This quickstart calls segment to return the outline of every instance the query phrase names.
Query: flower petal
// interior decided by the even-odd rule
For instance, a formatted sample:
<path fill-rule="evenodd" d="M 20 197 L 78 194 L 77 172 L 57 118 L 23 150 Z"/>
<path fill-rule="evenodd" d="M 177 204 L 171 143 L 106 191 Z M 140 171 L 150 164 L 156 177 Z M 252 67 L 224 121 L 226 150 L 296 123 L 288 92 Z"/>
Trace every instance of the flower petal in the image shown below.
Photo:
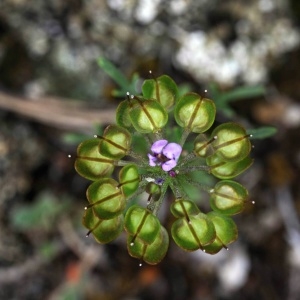
<path fill-rule="evenodd" d="M 179 144 L 175 143 L 169 143 L 164 147 L 162 151 L 163 155 L 164 155 L 168 158 L 172 160 L 173 158 L 177 163 L 177 161 L 179 158 L 182 151 L 182 147 Z"/>
<path fill-rule="evenodd" d="M 168 142 L 167 140 L 159 140 L 155 142 L 154 142 L 151 147 L 151 151 L 155 154 L 160 154 L 165 146 L 169 143 Z"/>
<path fill-rule="evenodd" d="M 162 169 L 167 172 L 168 171 L 169 171 L 174 168 L 177 164 L 178 163 L 174 160 L 170 160 L 162 164 Z"/>
<path fill-rule="evenodd" d="M 152 166 L 156 166 L 157 160 L 158 159 L 154 156 L 150 154 L 148 154 L 149 161 L 149 165 Z"/>

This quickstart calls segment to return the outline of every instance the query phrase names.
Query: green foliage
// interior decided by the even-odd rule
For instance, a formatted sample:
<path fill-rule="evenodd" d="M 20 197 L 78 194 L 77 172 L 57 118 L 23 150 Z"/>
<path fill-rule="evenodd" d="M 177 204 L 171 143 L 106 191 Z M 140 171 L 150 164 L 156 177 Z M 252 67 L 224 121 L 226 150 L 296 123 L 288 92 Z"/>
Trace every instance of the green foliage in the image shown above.
<path fill-rule="evenodd" d="M 251 135 L 251 139 L 264 139 L 272 136 L 276 134 L 277 133 L 277 129 L 275 127 L 269 126 L 265 126 L 255 129 L 249 129 L 247 130 L 247 134 Z"/>
<path fill-rule="evenodd" d="M 118 97 L 124 97 L 128 91 L 130 94 L 134 94 L 137 92 L 136 89 L 137 82 L 139 78 L 137 74 L 133 74 L 131 81 L 128 80 L 110 61 L 103 57 L 100 57 L 97 62 L 100 67 L 119 85 L 119 89 L 113 91 L 113 96 Z"/>
<path fill-rule="evenodd" d="M 21 206 L 13 210 L 11 217 L 11 222 L 13 226 L 17 229 L 21 231 L 36 230 L 47 231 L 51 230 L 53 224 L 62 214 L 69 207 L 70 203 L 68 199 L 64 199 L 64 202 L 56 198 L 55 195 L 50 192 L 43 192 L 45 193 L 39 194 L 32 204 Z"/>
<path fill-rule="evenodd" d="M 211 84 L 209 88 L 210 93 L 213 99 L 218 110 L 222 111 L 224 115 L 225 115 L 230 118 L 232 118 L 235 114 L 234 110 L 230 107 L 230 103 L 236 101 L 241 101 L 243 100 L 260 96 L 263 96 L 266 92 L 265 88 L 262 86 L 247 86 L 239 87 L 230 91 L 222 92 L 219 90 L 216 84 Z"/>

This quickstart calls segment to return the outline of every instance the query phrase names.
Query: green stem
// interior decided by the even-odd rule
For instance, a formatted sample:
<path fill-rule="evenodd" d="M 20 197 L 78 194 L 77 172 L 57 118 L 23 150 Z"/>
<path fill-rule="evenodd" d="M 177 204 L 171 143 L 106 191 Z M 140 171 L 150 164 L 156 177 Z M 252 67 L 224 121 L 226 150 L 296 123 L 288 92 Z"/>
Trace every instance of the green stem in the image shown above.
<path fill-rule="evenodd" d="M 159 140 L 163 139 L 162 132 L 160 131 L 158 131 L 154 133 L 155 137 L 156 142 L 158 140 Z"/>
<path fill-rule="evenodd" d="M 127 152 L 127 155 L 133 158 L 140 163 L 138 163 L 139 166 L 143 166 L 148 165 L 148 161 L 146 160 L 145 159 L 145 158 L 135 152 L 131 149 Z"/>
<path fill-rule="evenodd" d="M 187 138 L 190 133 L 191 132 L 189 128 L 184 128 L 184 130 L 181 137 L 180 141 L 180 145 L 183 146 Z"/>
<path fill-rule="evenodd" d="M 116 166 L 123 166 L 133 163 L 131 161 L 119 160 L 117 161 L 115 161 L 114 164 Z"/>
<path fill-rule="evenodd" d="M 161 206 L 165 196 L 167 189 L 169 185 L 169 181 L 170 180 L 166 179 L 162 186 L 161 190 L 161 194 L 159 199 L 154 203 L 153 214 L 153 215 L 157 216 L 159 210 Z"/>
<path fill-rule="evenodd" d="M 182 188 L 182 187 L 178 181 L 174 177 L 173 181 L 170 182 L 170 187 L 173 193 L 174 194 L 176 199 L 183 198 L 184 194 L 185 194 Z"/>
<path fill-rule="evenodd" d="M 190 153 L 184 157 L 180 160 L 177 166 L 179 168 L 188 162 L 189 162 L 194 159 L 198 158 L 198 156 L 193 152 L 191 153 Z"/>
<path fill-rule="evenodd" d="M 211 192 L 213 189 L 212 187 L 205 185 L 199 182 L 195 181 L 192 179 L 188 177 L 183 178 L 187 181 L 185 182 L 187 182 L 192 185 L 195 186 L 199 187 L 200 189 L 206 192 L 211 193 Z"/>
<path fill-rule="evenodd" d="M 192 166 L 186 166 L 182 168 L 180 168 L 179 173 L 180 175 L 185 174 L 196 171 L 203 171 L 210 172 L 211 168 L 211 167 L 204 165 L 194 165 Z"/>

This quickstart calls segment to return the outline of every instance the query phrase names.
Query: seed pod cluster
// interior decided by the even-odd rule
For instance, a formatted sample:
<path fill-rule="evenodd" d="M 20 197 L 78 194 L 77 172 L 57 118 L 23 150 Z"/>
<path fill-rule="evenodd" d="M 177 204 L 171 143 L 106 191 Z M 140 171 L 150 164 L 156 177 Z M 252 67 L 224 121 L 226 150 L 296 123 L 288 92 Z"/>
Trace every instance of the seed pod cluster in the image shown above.
<path fill-rule="evenodd" d="M 248 201 L 248 190 L 233 179 L 250 167 L 253 161 L 250 155 L 251 148 L 250 137 L 242 126 L 234 122 L 230 122 L 214 126 L 216 107 L 213 100 L 203 97 L 196 93 L 188 93 L 179 97 L 177 84 L 167 74 L 154 79 L 147 79 L 142 86 L 142 95 L 128 95 L 116 108 L 116 124 L 107 126 L 102 134 L 82 142 L 78 147 L 75 168 L 78 174 L 93 182 L 88 186 L 86 194 L 88 201 L 82 223 L 100 244 L 111 242 L 124 232 L 127 234 L 127 250 L 131 256 L 149 264 L 157 264 L 167 255 L 170 235 L 177 246 L 187 251 L 201 250 L 209 254 L 215 254 L 236 240 L 238 236 L 237 227 L 232 216 L 243 211 Z M 169 190 L 174 194 L 174 200 L 169 207 L 174 221 L 169 229 L 163 226 L 163 220 L 158 219 L 158 212 Z M 194 200 L 189 198 L 188 184 L 208 192 L 211 211 L 206 211 L 198 206 Z M 213 187 L 208 187 L 201 181 L 203 176 L 192 176 L 205 171 L 219 180 Z M 192 150 L 190 141 L 194 140 Z"/>

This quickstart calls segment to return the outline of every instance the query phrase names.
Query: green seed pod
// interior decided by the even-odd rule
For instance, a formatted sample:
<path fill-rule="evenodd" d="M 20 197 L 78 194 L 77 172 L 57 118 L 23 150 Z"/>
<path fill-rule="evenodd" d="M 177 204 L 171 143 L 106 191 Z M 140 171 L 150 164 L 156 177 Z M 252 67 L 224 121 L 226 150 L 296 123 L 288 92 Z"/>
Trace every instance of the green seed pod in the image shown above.
<path fill-rule="evenodd" d="M 176 83 L 170 77 L 166 75 L 162 75 L 156 79 L 149 79 L 144 81 L 142 88 L 143 96 L 148 99 L 154 99 L 160 103 L 167 110 L 171 108 L 174 105 L 178 91 L 178 89 Z"/>
<path fill-rule="evenodd" d="M 248 197 L 248 193 L 246 189 L 240 184 L 234 181 L 228 180 L 222 180 L 216 184 L 214 188 L 211 192 L 210 203 L 212 210 L 225 215 L 233 215 L 241 212 L 244 208 L 245 202 Z"/>
<path fill-rule="evenodd" d="M 125 207 L 125 198 L 122 192 L 118 187 L 118 182 L 113 179 L 109 178 L 104 178 L 100 180 L 93 183 L 88 187 L 87 192 L 87 198 L 90 204 L 87 208 L 93 207 L 92 208 L 96 216 L 101 219 L 109 219 L 113 218 L 122 213 Z"/>
<path fill-rule="evenodd" d="M 216 139 L 213 143 L 213 147 L 217 153 L 224 161 L 233 162 L 239 161 L 245 158 L 249 153 L 251 149 L 251 144 L 248 136 L 244 128 L 238 124 L 234 123 L 225 123 L 216 127 L 213 131 L 211 136 Z"/>
<path fill-rule="evenodd" d="M 102 138 L 99 136 L 100 140 L 101 138 L 99 145 L 99 151 L 103 156 L 117 160 L 120 159 L 126 155 L 130 147 L 131 143 L 131 135 L 128 130 L 120 126 L 116 125 L 109 125 L 105 130 Z"/>
<path fill-rule="evenodd" d="M 120 235 L 123 230 L 124 218 L 122 214 L 114 218 L 107 220 L 103 220 L 98 218 L 94 213 L 92 209 L 88 209 L 85 213 L 82 220 L 83 225 L 89 230 L 87 236 L 92 233 L 96 241 L 103 244 L 109 243 L 115 239 Z"/>
<path fill-rule="evenodd" d="M 128 100 L 121 101 L 117 108 L 116 113 L 116 121 L 117 125 L 118 125 L 125 128 L 130 128 L 132 124 L 129 116 L 129 111 L 130 109 Z"/>
<path fill-rule="evenodd" d="M 200 134 L 195 138 L 194 143 L 194 150 L 193 150 L 196 155 L 204 158 L 209 156 L 213 154 L 214 150 L 212 144 L 212 143 L 215 139 L 213 138 L 209 140 L 207 138 L 205 134 Z"/>
<path fill-rule="evenodd" d="M 75 161 L 75 168 L 79 175 L 90 180 L 94 181 L 98 180 L 102 177 L 111 175 L 113 171 L 114 167 L 114 161 L 105 157 L 100 154 L 98 150 L 99 140 L 95 139 L 91 139 L 83 142 L 78 146 L 77 151 L 77 157 Z"/>
<path fill-rule="evenodd" d="M 160 198 L 161 192 L 161 186 L 158 186 L 160 185 L 153 183 L 155 182 L 149 182 L 146 186 L 145 191 L 152 196 L 150 197 L 155 201 L 156 201 Z"/>
<path fill-rule="evenodd" d="M 135 241 L 133 245 L 132 243 L 133 235 L 128 235 L 127 243 L 127 247 L 128 251 L 131 256 L 139 259 L 144 261 L 149 264 L 152 265 L 158 264 L 165 256 L 167 252 L 169 245 L 169 237 L 167 232 L 165 228 L 161 225 L 159 233 L 155 239 L 154 242 L 148 245 L 137 239 Z"/>
<path fill-rule="evenodd" d="M 130 207 L 126 213 L 125 218 L 125 223 L 124 227 L 128 234 L 133 236 L 131 243 L 134 245 L 136 238 L 139 238 L 143 243 L 148 244 L 153 243 L 159 233 L 161 225 L 157 217 L 152 214 L 151 212 L 144 208 L 135 205 Z"/>
<path fill-rule="evenodd" d="M 227 162 L 223 161 L 216 153 L 206 158 L 206 162 L 207 164 L 210 168 L 210 173 L 214 175 L 216 177 L 222 179 L 230 179 L 235 177 L 242 173 L 252 165 L 253 161 L 249 156 L 246 157 L 240 161 L 236 162 Z"/>
<path fill-rule="evenodd" d="M 214 212 L 211 212 L 207 214 L 207 216 L 213 223 L 215 227 L 216 233 L 216 238 L 214 242 L 209 245 L 205 246 L 204 249 L 207 253 L 211 254 L 215 254 L 219 252 L 222 248 L 228 249 L 227 245 L 233 242 L 237 239 L 238 235 L 238 232 L 237 227 L 234 221 L 230 217 L 221 215 Z"/>
<path fill-rule="evenodd" d="M 216 108 L 214 103 L 212 100 L 205 98 L 201 98 L 199 94 L 193 93 L 187 93 L 180 98 L 177 103 L 175 107 L 174 114 L 175 119 L 179 126 L 183 127 L 193 132 L 198 133 L 202 133 L 208 130 L 212 125 L 214 121 L 216 112 Z"/>
<path fill-rule="evenodd" d="M 199 249 L 203 250 L 203 247 L 211 243 L 215 240 L 216 236 L 216 232 L 213 224 L 211 220 L 203 213 L 199 213 L 198 215 L 189 216 L 189 219 L 181 218 L 175 221 L 172 226 L 171 231 L 172 236 L 174 240 L 177 245 L 185 250 L 190 251 L 198 250 Z"/>
<path fill-rule="evenodd" d="M 132 124 L 137 131 L 141 133 L 152 133 L 159 132 L 166 124 L 168 120 L 168 115 L 164 107 L 158 102 L 150 99 L 148 100 L 139 97 L 135 97 L 130 100 L 130 109 L 129 114 Z"/>
<path fill-rule="evenodd" d="M 172 203 L 171 207 L 170 208 L 172 214 L 177 218 L 184 218 L 188 219 L 190 215 L 196 215 L 200 213 L 200 211 L 197 205 L 193 201 L 182 199 L 176 199 L 176 201 Z"/>
<path fill-rule="evenodd" d="M 128 164 L 121 169 L 119 173 L 119 180 L 120 184 L 119 186 L 121 189 L 124 195 L 127 197 L 131 196 L 137 189 L 139 185 L 140 181 L 140 177 L 139 175 L 137 166 L 133 164 Z"/>

